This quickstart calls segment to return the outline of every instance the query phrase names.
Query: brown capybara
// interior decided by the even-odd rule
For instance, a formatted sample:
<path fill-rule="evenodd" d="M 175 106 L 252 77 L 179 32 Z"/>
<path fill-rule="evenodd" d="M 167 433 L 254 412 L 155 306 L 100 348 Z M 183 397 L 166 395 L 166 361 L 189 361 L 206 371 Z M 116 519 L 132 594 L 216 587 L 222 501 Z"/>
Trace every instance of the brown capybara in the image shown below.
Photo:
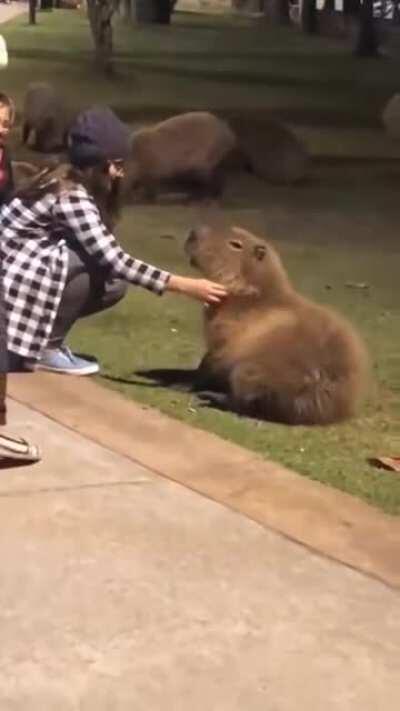
<path fill-rule="evenodd" d="M 197 390 L 205 390 L 210 401 L 242 414 L 293 425 L 325 425 L 347 419 L 354 414 L 367 385 L 368 360 L 363 343 L 350 324 L 329 308 L 314 303 L 296 292 L 274 247 L 269 243 L 236 226 L 225 231 L 203 227 L 191 232 L 185 247 L 192 264 L 208 278 L 220 282 L 228 288 L 228 297 L 219 305 L 205 309 L 205 334 L 207 351 L 198 372 Z"/>
<path fill-rule="evenodd" d="M 44 153 L 61 150 L 65 147 L 68 129 L 71 118 L 71 114 L 62 97 L 53 86 L 45 82 L 36 82 L 28 85 L 25 97 L 23 111 L 22 144 L 28 144 L 32 131 L 34 135 L 33 148 Z"/>
<path fill-rule="evenodd" d="M 210 113 L 198 111 L 174 116 L 155 125 L 137 130 L 132 137 L 131 158 L 127 161 L 125 182 L 127 193 L 136 188 L 142 188 L 148 197 L 155 198 L 160 187 L 164 184 L 183 184 L 192 188 L 200 195 L 217 197 L 222 192 L 224 178 L 224 162 L 236 146 L 236 137 L 227 124 L 222 120 Z"/>
<path fill-rule="evenodd" d="M 256 176 L 270 183 L 286 185 L 295 184 L 306 178 L 310 171 L 311 160 L 306 147 L 302 141 L 285 125 L 271 119 L 250 120 L 245 117 L 237 119 L 231 119 L 230 124 L 237 135 L 238 145 L 243 161 L 248 169 Z"/>

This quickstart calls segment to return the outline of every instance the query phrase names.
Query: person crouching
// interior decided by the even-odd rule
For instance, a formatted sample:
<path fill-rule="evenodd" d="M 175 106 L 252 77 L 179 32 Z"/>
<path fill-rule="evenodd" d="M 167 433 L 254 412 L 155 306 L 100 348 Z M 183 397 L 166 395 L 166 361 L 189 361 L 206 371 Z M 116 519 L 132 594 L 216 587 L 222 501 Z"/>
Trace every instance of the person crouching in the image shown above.
<path fill-rule="evenodd" d="M 80 114 L 71 128 L 69 136 L 69 164 L 60 166 L 53 170 L 45 170 L 0 210 L 0 254 L 3 266 L 4 295 L 8 317 L 7 339 L 11 370 L 42 370 L 75 375 L 89 375 L 99 372 L 98 362 L 74 355 L 66 344 L 66 338 L 72 326 L 78 319 L 104 310 L 118 303 L 123 297 L 129 284 L 143 287 L 158 295 L 173 291 L 207 303 L 217 303 L 226 296 L 226 288 L 208 280 L 175 275 L 135 258 L 124 251 L 111 231 L 118 207 L 118 186 L 123 174 L 123 162 L 129 151 L 129 135 L 127 127 L 107 108 L 95 107 Z"/>

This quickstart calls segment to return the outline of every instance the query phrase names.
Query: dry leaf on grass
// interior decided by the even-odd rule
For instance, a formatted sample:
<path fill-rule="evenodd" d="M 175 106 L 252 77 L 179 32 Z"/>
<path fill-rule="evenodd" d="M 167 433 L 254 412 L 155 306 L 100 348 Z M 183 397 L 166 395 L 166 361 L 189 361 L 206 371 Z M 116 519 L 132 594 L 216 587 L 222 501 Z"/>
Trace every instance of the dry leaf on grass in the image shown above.
<path fill-rule="evenodd" d="M 369 289 L 370 287 L 370 285 L 366 283 L 362 282 L 348 282 L 344 285 L 348 288 L 361 289 Z"/>
<path fill-rule="evenodd" d="M 386 457 L 381 457 L 371 458 L 367 461 L 372 465 L 378 468 L 384 469 L 400 473 L 400 457 Z"/>

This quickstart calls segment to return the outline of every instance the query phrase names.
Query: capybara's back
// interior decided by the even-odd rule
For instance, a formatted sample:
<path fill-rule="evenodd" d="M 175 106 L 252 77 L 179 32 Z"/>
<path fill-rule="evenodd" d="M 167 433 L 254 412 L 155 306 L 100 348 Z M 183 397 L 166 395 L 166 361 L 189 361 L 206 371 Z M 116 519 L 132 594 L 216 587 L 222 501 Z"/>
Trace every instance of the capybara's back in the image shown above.
<path fill-rule="evenodd" d="M 341 421 L 354 415 L 365 391 L 368 371 L 368 358 L 362 341 L 351 325 L 330 308 L 318 305 L 303 297 L 294 290 L 277 253 L 270 244 L 241 229 L 234 228 L 222 234 L 209 229 L 198 230 L 191 235 L 187 247 L 193 263 L 209 278 L 217 280 L 227 286 L 230 294 L 221 305 L 206 311 L 205 330 L 208 349 L 200 371 L 201 387 L 226 391 L 228 407 L 238 412 L 279 422 L 298 425 L 323 425 Z"/>
<path fill-rule="evenodd" d="M 327 424 L 342 421 L 354 415 L 364 390 L 366 358 L 365 351 L 360 339 L 349 325 L 332 311 L 304 301 L 300 297 L 285 308 L 272 308 L 266 313 L 257 338 L 252 334 L 250 325 L 248 332 L 244 333 L 238 351 L 241 357 L 234 363 L 231 374 L 232 395 L 235 402 L 240 403 L 238 409 L 279 422 L 304 425 Z"/>

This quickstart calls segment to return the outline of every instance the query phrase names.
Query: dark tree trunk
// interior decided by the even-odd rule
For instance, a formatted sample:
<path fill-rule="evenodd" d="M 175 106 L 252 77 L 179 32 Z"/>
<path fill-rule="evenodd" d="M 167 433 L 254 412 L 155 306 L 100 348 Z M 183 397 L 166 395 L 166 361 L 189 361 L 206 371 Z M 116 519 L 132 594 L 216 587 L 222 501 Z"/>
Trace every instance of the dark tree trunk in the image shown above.
<path fill-rule="evenodd" d="M 89 20 L 92 32 L 95 49 L 95 57 L 96 65 L 101 72 L 109 75 L 113 73 L 112 55 L 113 51 L 112 24 L 112 18 L 115 8 L 114 0 L 87 0 L 87 4 Z"/>
<path fill-rule="evenodd" d="M 289 6 L 289 0 L 269 0 L 264 3 L 264 15 L 271 23 L 279 25 L 286 25 L 290 23 Z"/>
<path fill-rule="evenodd" d="M 131 0 L 123 0 L 122 8 L 123 16 L 125 19 L 130 20 L 132 17 L 132 4 Z"/>
<path fill-rule="evenodd" d="M 379 48 L 379 36 L 377 24 L 373 15 L 373 0 L 363 0 L 360 10 L 359 19 L 359 30 L 355 50 L 355 55 L 362 57 L 375 57 L 379 56 L 378 50 Z"/>
<path fill-rule="evenodd" d="M 303 31 L 308 34 L 316 34 L 318 31 L 318 13 L 317 9 L 316 0 L 304 0 L 301 4 L 301 26 Z"/>
<path fill-rule="evenodd" d="M 169 24 L 170 22 L 172 9 L 171 4 L 171 0 L 157 0 L 156 3 L 157 8 L 156 11 L 156 23 L 163 24 Z"/>
<path fill-rule="evenodd" d="M 172 0 L 134 0 L 134 13 L 136 21 L 145 24 L 169 24 L 174 6 L 177 3 Z"/>
<path fill-rule="evenodd" d="M 343 13 L 348 16 L 353 17 L 359 17 L 361 10 L 361 0 L 343 0 Z"/>
<path fill-rule="evenodd" d="M 36 10 L 37 0 L 29 0 L 29 24 L 31 25 L 35 25 L 36 23 Z"/>

